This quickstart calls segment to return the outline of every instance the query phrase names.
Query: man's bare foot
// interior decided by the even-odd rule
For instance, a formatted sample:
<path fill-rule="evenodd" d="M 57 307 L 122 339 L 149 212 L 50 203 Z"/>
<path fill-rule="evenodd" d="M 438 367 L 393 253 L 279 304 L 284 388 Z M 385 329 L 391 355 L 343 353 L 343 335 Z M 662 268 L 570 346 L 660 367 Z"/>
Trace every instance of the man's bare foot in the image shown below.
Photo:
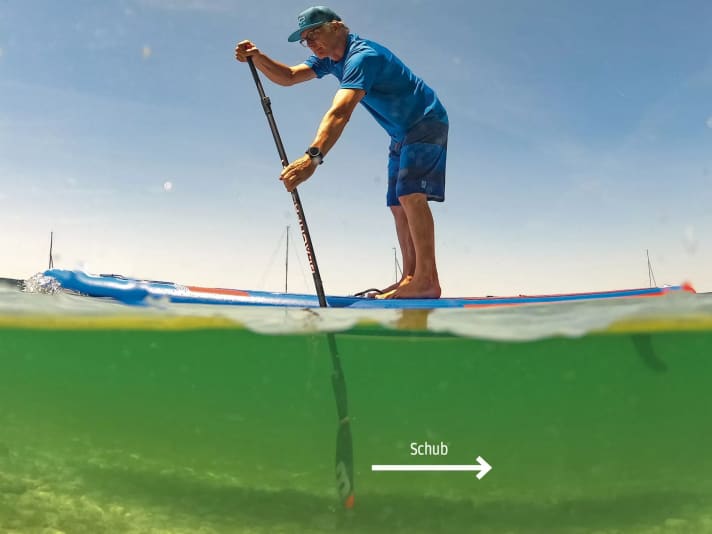
<path fill-rule="evenodd" d="M 441 289 L 438 281 L 426 280 L 421 281 L 413 278 L 409 283 L 399 287 L 386 296 L 380 296 L 380 298 L 395 299 L 438 299 L 441 295 Z"/>
<path fill-rule="evenodd" d="M 390 297 L 397 289 L 406 285 L 410 283 L 412 279 L 412 275 L 405 275 L 399 282 L 395 283 L 388 287 L 383 289 L 379 294 L 374 295 L 375 298 L 380 299 L 385 299 Z"/>

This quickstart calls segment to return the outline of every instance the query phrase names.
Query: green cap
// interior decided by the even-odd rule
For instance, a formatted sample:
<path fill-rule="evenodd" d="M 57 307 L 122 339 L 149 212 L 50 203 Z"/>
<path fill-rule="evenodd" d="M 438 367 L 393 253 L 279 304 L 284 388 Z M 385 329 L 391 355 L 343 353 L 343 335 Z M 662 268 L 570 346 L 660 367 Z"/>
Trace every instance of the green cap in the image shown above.
<path fill-rule="evenodd" d="M 298 19 L 299 28 L 290 35 L 288 39 L 289 42 L 295 42 L 300 40 L 301 34 L 305 31 L 322 25 L 328 22 L 337 21 L 341 21 L 341 18 L 332 10 L 323 6 L 314 6 L 305 10 L 299 14 Z"/>

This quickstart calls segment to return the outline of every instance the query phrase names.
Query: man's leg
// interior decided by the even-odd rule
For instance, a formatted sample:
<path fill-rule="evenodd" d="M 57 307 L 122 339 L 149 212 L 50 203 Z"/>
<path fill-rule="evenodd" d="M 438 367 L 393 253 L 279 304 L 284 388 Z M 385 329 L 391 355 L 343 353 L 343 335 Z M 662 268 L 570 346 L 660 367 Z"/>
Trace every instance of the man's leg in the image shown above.
<path fill-rule="evenodd" d="M 407 217 L 405 211 L 402 206 L 391 206 L 390 208 L 394 218 L 397 236 L 400 247 L 403 264 L 403 278 L 414 275 L 415 270 L 416 258 L 414 246 L 411 236 Z"/>
<path fill-rule="evenodd" d="M 381 290 L 381 296 L 378 298 L 385 298 L 391 292 L 400 286 L 409 283 L 415 271 L 415 249 L 410 234 L 407 217 L 402 206 L 389 206 L 394 217 L 396 232 L 403 262 L 402 275 L 401 279 L 389 286 Z"/>
<path fill-rule="evenodd" d="M 393 209 L 399 241 L 403 251 L 403 242 L 400 235 L 406 232 L 401 225 L 406 224 L 408 231 L 406 243 L 411 242 L 414 253 L 414 263 L 408 264 L 414 266 L 413 276 L 409 283 L 401 285 L 389 298 L 439 298 L 441 294 L 435 259 L 434 223 L 431 211 L 425 193 L 413 193 L 398 197 L 402 207 L 402 216 L 396 215 L 396 211 Z M 404 275 L 406 271 L 406 256 L 404 252 Z"/>
<path fill-rule="evenodd" d="M 409 283 L 415 271 L 415 249 L 410 234 L 407 217 L 402 206 L 395 205 L 390 207 L 392 213 L 394 217 L 396 232 L 401 252 L 403 263 L 402 274 L 401 279 L 380 291 L 376 298 L 388 298 L 394 290 L 402 285 Z"/>
<path fill-rule="evenodd" d="M 420 122 L 408 132 L 403 140 L 397 143 L 392 139 L 389 155 L 389 182 L 387 200 L 393 213 L 404 264 L 403 277 L 400 282 L 389 287 L 377 298 L 439 298 L 441 293 L 435 260 L 434 223 L 428 200 L 444 201 L 445 169 L 448 126 L 447 121 L 429 120 Z"/>

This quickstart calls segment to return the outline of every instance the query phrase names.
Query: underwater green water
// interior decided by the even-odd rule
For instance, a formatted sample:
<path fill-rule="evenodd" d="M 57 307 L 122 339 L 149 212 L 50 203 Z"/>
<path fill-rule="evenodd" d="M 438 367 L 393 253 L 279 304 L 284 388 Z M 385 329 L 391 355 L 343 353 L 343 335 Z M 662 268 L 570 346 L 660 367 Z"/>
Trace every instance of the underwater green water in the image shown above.
<path fill-rule="evenodd" d="M 614 533 L 712 532 L 712 394 L 712 331 L 636 334 L 603 334 L 522 342 L 503 342 L 359 328 L 335 335 L 346 378 L 354 444 L 356 507 L 350 514 L 340 511 L 334 480 L 334 455 L 337 424 L 326 335 L 261 335 L 239 327 L 183 331 L 96 329 L 63 330 L 7 327 L 0 329 L 0 532 L 43 533 L 107 532 L 294 533 L 348 532 L 381 533 Z M 372 473 L 371 464 L 472 464 L 481 455 L 494 469 L 479 481 L 472 473 Z M 411 457 L 411 442 L 447 443 L 448 456 Z"/>

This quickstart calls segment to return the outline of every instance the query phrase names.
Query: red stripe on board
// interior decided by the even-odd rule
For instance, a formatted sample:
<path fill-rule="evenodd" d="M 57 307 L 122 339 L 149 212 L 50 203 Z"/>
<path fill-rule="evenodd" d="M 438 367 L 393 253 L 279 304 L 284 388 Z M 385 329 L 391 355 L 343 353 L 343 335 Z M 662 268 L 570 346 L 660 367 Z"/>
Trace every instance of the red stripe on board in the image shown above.
<path fill-rule="evenodd" d="M 214 288 L 210 288 L 195 286 L 186 286 L 189 290 L 197 292 L 213 294 L 226 295 L 230 295 L 246 297 L 250 296 L 249 292 L 242 290 L 228 289 Z"/>
<path fill-rule="evenodd" d="M 523 304 L 545 304 L 549 302 L 539 302 L 541 303 L 528 302 L 523 300 L 523 301 L 515 303 L 501 303 L 479 304 L 464 304 L 462 308 L 485 308 L 498 307 L 515 306 L 519 306 Z"/>
<path fill-rule="evenodd" d="M 487 298 L 500 299 L 531 298 L 571 297 L 610 294 L 615 294 L 636 291 L 646 291 L 657 290 L 658 292 L 653 294 L 658 295 L 668 291 L 671 289 L 665 287 L 661 288 L 647 288 L 627 289 L 607 291 L 597 291 L 591 292 L 548 294 L 522 295 L 524 294 L 508 296 L 493 296 Z M 467 300 L 480 299 L 483 297 L 458 297 L 458 299 Z M 684 285 L 680 289 L 688 290 Z"/>
<path fill-rule="evenodd" d="M 513 298 L 521 298 L 521 302 L 511 303 L 497 303 L 475 304 L 464 304 L 463 308 L 481 308 L 492 307 L 515 306 L 526 304 L 551 304 L 555 303 L 588 302 L 594 300 L 621 299 L 638 298 L 659 297 L 670 292 L 670 288 L 660 288 L 660 292 L 656 293 L 633 295 L 603 297 L 599 299 L 580 299 L 568 300 L 564 299 L 552 301 L 535 302 L 536 297 L 532 296 L 522 297 L 510 297 Z M 595 293 L 582 293 L 578 295 L 597 294 Z M 497 297 L 493 300 L 500 299 L 504 299 L 504 297 Z M 551 295 L 554 296 L 562 296 L 560 295 Z M 685 287 L 685 291 L 689 291 Z"/>

